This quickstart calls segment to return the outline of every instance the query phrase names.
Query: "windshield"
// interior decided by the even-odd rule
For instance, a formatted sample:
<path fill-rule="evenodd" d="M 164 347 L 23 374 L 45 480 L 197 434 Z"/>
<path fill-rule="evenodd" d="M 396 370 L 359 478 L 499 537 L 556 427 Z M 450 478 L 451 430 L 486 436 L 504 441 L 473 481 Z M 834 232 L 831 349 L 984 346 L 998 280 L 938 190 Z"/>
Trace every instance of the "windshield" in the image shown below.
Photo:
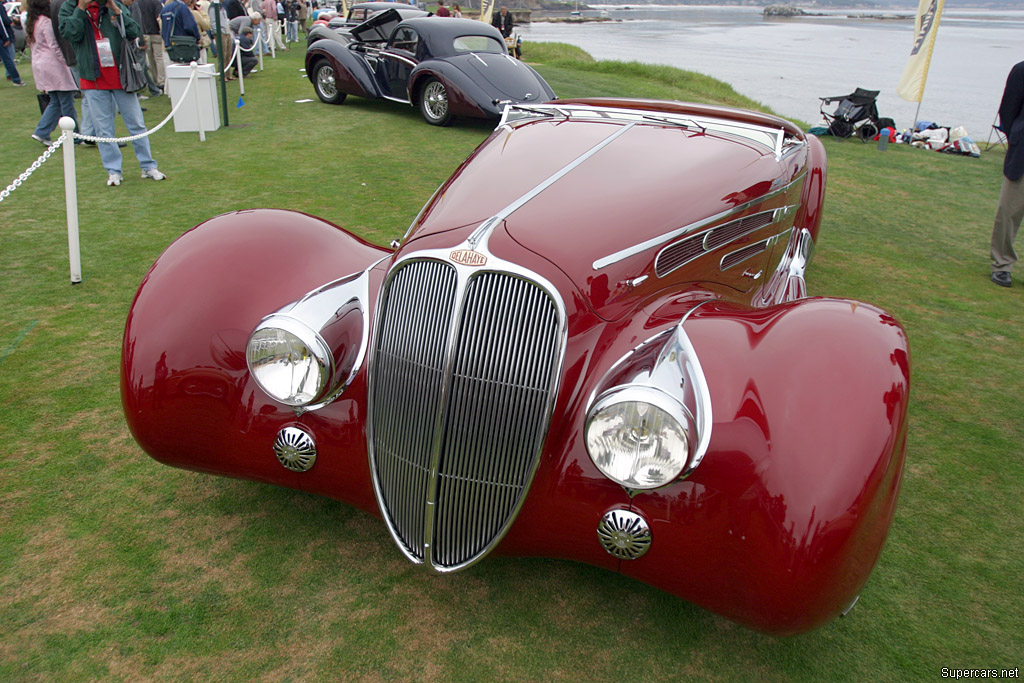
<path fill-rule="evenodd" d="M 480 35 L 466 35 L 455 38 L 453 42 L 453 47 L 456 52 L 470 52 L 505 53 L 506 49 L 505 45 L 496 39 L 490 36 Z"/>

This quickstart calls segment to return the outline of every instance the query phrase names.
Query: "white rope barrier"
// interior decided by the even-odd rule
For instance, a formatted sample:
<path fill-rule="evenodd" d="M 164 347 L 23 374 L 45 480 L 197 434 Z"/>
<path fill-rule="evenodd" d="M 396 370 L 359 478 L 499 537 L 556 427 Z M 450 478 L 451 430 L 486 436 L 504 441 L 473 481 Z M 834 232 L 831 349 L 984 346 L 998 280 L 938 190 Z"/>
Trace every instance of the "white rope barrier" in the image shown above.
<path fill-rule="evenodd" d="M 189 91 L 197 79 L 196 62 L 192 62 L 192 72 L 184 90 L 180 98 L 166 118 L 156 126 L 147 130 L 142 133 L 125 137 L 105 138 L 78 133 L 74 133 L 75 138 L 93 142 L 131 142 L 153 134 L 165 126 L 173 117 L 184 102 Z"/>

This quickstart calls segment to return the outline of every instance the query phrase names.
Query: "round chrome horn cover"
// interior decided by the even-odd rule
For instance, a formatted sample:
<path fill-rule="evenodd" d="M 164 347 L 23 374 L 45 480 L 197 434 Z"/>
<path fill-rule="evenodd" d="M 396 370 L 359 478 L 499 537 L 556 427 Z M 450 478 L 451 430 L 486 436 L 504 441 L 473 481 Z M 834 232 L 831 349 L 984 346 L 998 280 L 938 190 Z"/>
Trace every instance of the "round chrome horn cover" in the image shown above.
<path fill-rule="evenodd" d="M 632 560 L 643 556 L 648 550 L 652 542 L 652 538 L 649 526 L 645 520 L 638 514 L 624 510 L 614 510 L 605 513 L 597 527 L 597 533 L 600 543 L 608 553 L 620 559 Z"/>
<path fill-rule="evenodd" d="M 312 468 L 315 463 L 317 455 L 315 443 L 311 435 L 304 430 L 293 426 L 282 428 L 275 439 L 273 449 L 279 461 L 286 469 L 297 472 L 305 472 Z"/>

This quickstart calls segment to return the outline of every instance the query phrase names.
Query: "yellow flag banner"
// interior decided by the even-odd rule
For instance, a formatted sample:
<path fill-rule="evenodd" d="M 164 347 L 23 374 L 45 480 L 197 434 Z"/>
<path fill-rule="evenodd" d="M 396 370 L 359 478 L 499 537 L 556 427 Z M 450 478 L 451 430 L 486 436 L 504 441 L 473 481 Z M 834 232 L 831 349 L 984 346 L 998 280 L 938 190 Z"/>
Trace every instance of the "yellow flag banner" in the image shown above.
<path fill-rule="evenodd" d="M 921 103 L 935 41 L 945 0 L 920 0 L 918 11 L 915 21 L 915 42 L 897 89 L 898 96 L 907 101 Z"/>
<path fill-rule="evenodd" d="M 489 24 L 492 22 L 492 17 L 494 8 L 495 0 L 481 0 L 481 4 L 480 21 Z"/>

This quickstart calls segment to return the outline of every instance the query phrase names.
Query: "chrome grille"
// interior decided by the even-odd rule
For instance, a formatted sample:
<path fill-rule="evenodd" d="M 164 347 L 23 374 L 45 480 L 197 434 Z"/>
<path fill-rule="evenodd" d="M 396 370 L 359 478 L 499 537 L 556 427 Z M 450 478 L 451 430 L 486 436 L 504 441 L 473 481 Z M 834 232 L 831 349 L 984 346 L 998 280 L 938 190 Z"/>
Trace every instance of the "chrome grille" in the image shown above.
<path fill-rule="evenodd" d="M 443 570 L 455 569 L 484 555 L 512 521 L 536 467 L 547 426 L 561 351 L 559 311 L 551 297 L 535 283 L 505 272 L 475 272 L 462 290 L 455 287 L 455 269 L 443 263 L 426 260 L 409 262 L 395 273 L 384 299 L 373 376 L 373 429 L 375 469 L 381 502 L 396 537 L 410 555 Z"/>
<path fill-rule="evenodd" d="M 424 520 L 438 410 L 442 396 L 446 341 L 455 299 L 455 268 L 436 261 L 424 261 L 398 271 L 390 283 L 382 305 L 384 313 L 381 317 L 375 353 L 373 401 L 372 405 L 375 475 L 384 498 L 388 517 L 406 549 L 420 560 L 424 557 Z"/>

